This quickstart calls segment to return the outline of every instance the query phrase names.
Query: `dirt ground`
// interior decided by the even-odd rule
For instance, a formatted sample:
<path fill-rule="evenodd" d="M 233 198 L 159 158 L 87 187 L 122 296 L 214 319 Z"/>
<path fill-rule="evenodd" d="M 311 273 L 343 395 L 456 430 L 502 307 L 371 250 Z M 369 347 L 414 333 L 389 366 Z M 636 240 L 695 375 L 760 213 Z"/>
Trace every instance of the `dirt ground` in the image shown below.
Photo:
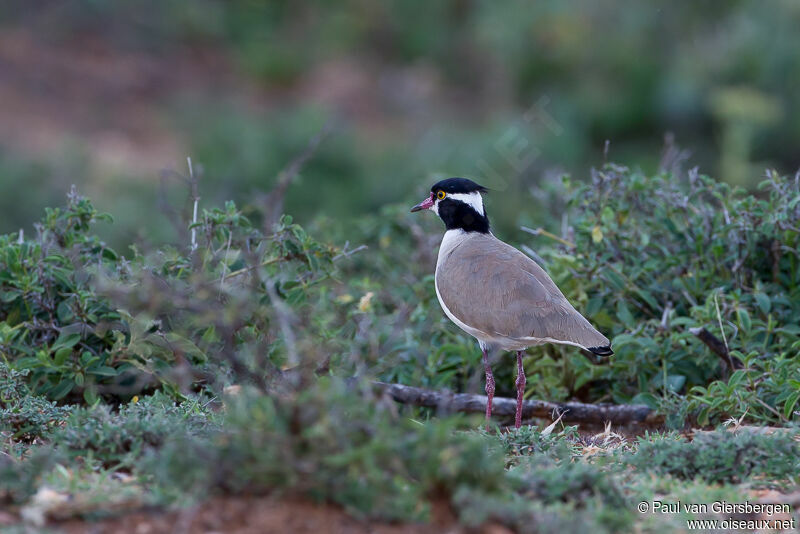
<path fill-rule="evenodd" d="M 177 512 L 142 511 L 94 522 L 79 520 L 49 523 L 47 527 L 69 534 L 89 533 L 94 534 L 104 534 L 217 533 L 245 534 L 268 533 L 393 534 L 429 534 L 448 533 L 455 534 L 471 532 L 483 534 L 505 534 L 511 531 L 499 525 L 486 525 L 476 530 L 470 530 L 458 524 L 456 517 L 445 503 L 435 503 L 431 522 L 427 524 L 395 524 L 360 521 L 346 514 L 341 508 L 330 505 L 313 504 L 306 501 L 279 499 L 267 497 L 228 497 L 212 499 L 200 506 Z"/>

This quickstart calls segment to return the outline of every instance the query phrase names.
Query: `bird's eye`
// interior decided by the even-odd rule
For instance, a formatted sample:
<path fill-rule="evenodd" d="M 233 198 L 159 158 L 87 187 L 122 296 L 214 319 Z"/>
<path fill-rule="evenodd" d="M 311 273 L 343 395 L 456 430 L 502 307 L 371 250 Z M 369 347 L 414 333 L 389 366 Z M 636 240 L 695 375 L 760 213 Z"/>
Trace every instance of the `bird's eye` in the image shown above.
<path fill-rule="evenodd" d="M 437 199 L 441 200 L 445 198 L 446 194 L 445 192 L 440 190 L 437 194 Z"/>

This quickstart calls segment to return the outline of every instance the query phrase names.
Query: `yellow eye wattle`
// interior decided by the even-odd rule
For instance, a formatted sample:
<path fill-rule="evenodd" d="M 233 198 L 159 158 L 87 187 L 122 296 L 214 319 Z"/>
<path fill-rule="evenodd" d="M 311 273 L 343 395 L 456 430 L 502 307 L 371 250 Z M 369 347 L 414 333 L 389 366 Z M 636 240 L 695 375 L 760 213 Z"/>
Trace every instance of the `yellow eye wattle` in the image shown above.
<path fill-rule="evenodd" d="M 437 194 L 437 199 L 441 200 L 445 198 L 446 194 L 445 192 L 440 190 Z"/>

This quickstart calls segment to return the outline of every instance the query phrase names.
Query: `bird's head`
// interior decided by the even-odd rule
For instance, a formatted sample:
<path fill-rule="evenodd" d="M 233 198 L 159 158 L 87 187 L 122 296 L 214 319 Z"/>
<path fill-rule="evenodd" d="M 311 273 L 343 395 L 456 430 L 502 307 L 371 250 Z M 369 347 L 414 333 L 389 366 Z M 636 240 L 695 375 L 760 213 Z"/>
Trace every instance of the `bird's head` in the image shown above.
<path fill-rule="evenodd" d="M 487 192 L 486 188 L 466 178 L 450 178 L 439 181 L 432 186 L 430 196 L 412 208 L 411 212 L 430 210 L 437 214 L 444 222 L 448 230 L 455 229 L 485 233 L 489 233 L 489 221 L 485 211 L 481 194 Z"/>

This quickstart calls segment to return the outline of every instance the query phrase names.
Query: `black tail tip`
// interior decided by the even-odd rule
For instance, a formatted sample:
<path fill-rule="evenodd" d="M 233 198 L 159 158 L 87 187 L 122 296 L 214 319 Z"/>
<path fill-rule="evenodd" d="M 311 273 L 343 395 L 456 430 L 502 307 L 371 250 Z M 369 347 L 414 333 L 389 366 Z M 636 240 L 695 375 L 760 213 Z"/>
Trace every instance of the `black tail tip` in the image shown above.
<path fill-rule="evenodd" d="M 612 349 L 610 345 L 606 346 L 600 347 L 591 347 L 587 349 L 595 355 L 602 356 L 610 356 L 614 354 Z"/>

